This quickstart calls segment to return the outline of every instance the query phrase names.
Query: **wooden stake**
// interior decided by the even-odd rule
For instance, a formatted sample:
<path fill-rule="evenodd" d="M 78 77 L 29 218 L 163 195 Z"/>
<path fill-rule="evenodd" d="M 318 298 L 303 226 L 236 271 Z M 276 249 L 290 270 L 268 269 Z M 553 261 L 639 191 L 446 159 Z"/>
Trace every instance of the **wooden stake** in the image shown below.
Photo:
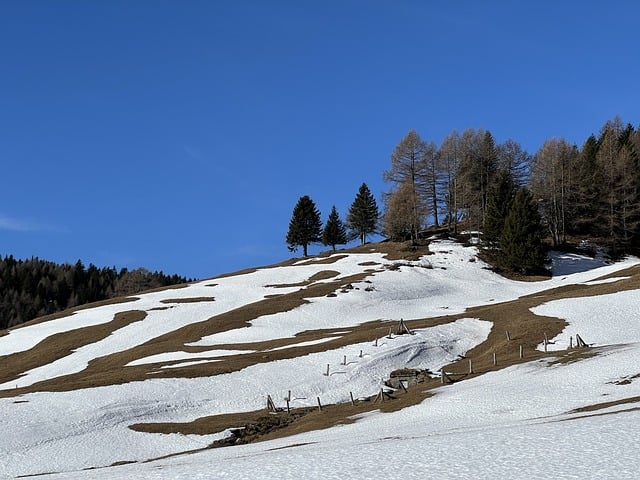
<path fill-rule="evenodd" d="M 400 320 L 399 332 L 401 332 L 403 331 L 410 335 L 413 335 L 413 333 L 406 325 L 403 319 Z"/>
<path fill-rule="evenodd" d="M 376 348 L 378 345 L 378 340 L 376 337 L 374 345 Z"/>
<path fill-rule="evenodd" d="M 523 346 L 524 345 L 520 344 L 519 349 L 519 358 L 522 359 L 524 355 Z"/>
<path fill-rule="evenodd" d="M 507 329 L 506 334 L 507 341 L 511 341 L 510 334 L 508 330 Z"/>
<path fill-rule="evenodd" d="M 347 362 L 346 358 L 347 358 L 345 354 L 343 357 L 343 365 L 345 365 L 346 367 Z"/>
<path fill-rule="evenodd" d="M 471 359 L 468 360 L 469 370 L 469 374 L 473 374 L 472 361 Z"/>
<path fill-rule="evenodd" d="M 360 352 L 359 357 L 362 358 L 363 357 L 363 353 L 361 349 Z"/>
<path fill-rule="evenodd" d="M 328 363 L 327 366 L 325 376 L 329 376 L 330 365 Z"/>
<path fill-rule="evenodd" d="M 573 336 L 570 336 L 569 350 L 570 349 L 574 348 L 573 347 Z"/>
<path fill-rule="evenodd" d="M 289 402 L 291 399 L 291 390 L 288 390 L 288 394 L 287 399 Z"/>
<path fill-rule="evenodd" d="M 290 399 L 288 398 L 287 397 L 286 402 L 287 413 L 290 414 Z"/>
<path fill-rule="evenodd" d="M 351 403 L 353 405 L 355 405 L 354 396 L 353 398 L 353 394 L 352 392 L 348 392 L 350 393 Z"/>
<path fill-rule="evenodd" d="M 271 411 L 272 412 L 276 412 L 277 410 L 273 401 L 270 395 L 267 395 L 267 410 Z"/>
<path fill-rule="evenodd" d="M 320 412 L 321 410 L 322 412 L 322 406 L 321 404 L 320 397 L 317 397 L 318 408 Z"/>
<path fill-rule="evenodd" d="M 496 366 L 497 366 L 497 356 L 496 352 L 493 352 L 493 365 Z"/>

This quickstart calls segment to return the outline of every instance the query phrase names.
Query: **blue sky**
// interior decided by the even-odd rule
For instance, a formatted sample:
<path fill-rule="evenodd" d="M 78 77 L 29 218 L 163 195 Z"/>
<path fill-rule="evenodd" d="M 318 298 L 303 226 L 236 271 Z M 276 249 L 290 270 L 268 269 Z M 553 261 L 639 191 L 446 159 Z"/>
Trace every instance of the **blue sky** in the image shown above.
<path fill-rule="evenodd" d="M 0 5 L 0 158 L 2 169 L 0 196 L 0 254 L 57 261 L 157 270 L 200 278 L 291 258 L 284 241 L 293 206 L 301 195 L 311 195 L 325 220 L 334 203 L 343 217 L 363 181 L 381 203 L 382 172 L 389 168 L 391 151 L 410 128 L 437 144 L 454 129 L 486 128 L 501 142 L 511 137 L 533 154 L 546 139 L 559 135 L 579 144 L 617 114 L 637 127 L 640 122 L 639 65 L 637 58 L 637 26 L 640 4 L 632 1 L 463 1 L 445 2 L 411 0 L 248 1 L 167 1 L 1 0 Z"/>

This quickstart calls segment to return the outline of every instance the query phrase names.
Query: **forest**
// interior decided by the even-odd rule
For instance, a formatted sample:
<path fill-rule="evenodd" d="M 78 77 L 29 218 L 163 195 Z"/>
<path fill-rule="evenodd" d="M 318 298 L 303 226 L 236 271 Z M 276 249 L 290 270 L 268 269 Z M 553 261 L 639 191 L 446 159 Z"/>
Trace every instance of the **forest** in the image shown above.
<path fill-rule="evenodd" d="M 155 288 L 188 282 L 186 278 L 176 275 L 166 275 L 161 272 L 150 272 L 143 268 L 131 270 L 124 268 L 119 271 L 114 267 L 108 268 L 99 268 L 91 264 L 86 268 L 80 260 L 74 264 L 60 264 L 35 258 L 24 260 L 18 260 L 11 256 L 0 258 L 0 329 L 11 327 L 41 316 L 50 314 L 87 303 L 128 295 Z"/>
<path fill-rule="evenodd" d="M 640 251 L 640 131 L 618 117 L 606 121 L 598 133 L 589 135 L 580 146 L 559 137 L 547 139 L 533 155 L 526 151 L 512 138 L 498 144 L 490 131 L 482 129 L 467 129 L 460 133 L 454 130 L 439 144 L 422 138 L 415 130 L 410 130 L 392 151 L 390 168 L 382 173 L 390 187 L 382 196 L 383 212 L 379 216 L 377 204 L 366 196 L 371 194 L 363 183 L 343 223 L 334 206 L 323 230 L 314 202 L 307 196 L 302 206 L 298 201 L 290 223 L 286 242 L 291 250 L 303 245 L 305 256 L 308 243 L 320 242 L 333 248 L 359 236 L 364 244 L 367 234 L 377 232 L 392 240 L 416 242 L 427 227 L 445 228 L 452 234 L 458 234 L 460 228 L 482 232 L 482 249 L 499 268 L 524 273 L 539 271 L 544 265 L 546 247 L 555 248 L 584 239 L 606 248 L 612 257 Z M 308 215 L 317 216 L 317 221 L 308 221 Z"/>

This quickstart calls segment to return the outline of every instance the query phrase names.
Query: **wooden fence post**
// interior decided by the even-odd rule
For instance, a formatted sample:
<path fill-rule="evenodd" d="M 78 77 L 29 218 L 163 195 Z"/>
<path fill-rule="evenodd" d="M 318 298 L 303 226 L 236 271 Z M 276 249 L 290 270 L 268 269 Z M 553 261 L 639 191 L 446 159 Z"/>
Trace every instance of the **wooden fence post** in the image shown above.
<path fill-rule="evenodd" d="M 471 359 L 468 360 L 469 372 L 467 373 L 472 374 L 473 374 L 472 361 Z"/>
<path fill-rule="evenodd" d="M 322 411 L 322 407 L 319 395 L 317 398 L 318 407 L 319 411 Z"/>
<path fill-rule="evenodd" d="M 507 329 L 506 334 L 507 341 L 511 341 L 510 334 L 508 330 Z"/>
<path fill-rule="evenodd" d="M 269 395 L 267 395 L 267 410 L 272 412 L 276 412 L 277 410 L 271 396 Z"/>
<path fill-rule="evenodd" d="M 353 394 L 350 390 L 349 394 L 350 392 L 351 404 L 354 405 L 355 405 L 354 396 L 353 398 Z"/>
<path fill-rule="evenodd" d="M 519 350 L 519 358 L 522 359 L 523 359 L 524 355 L 523 345 L 521 344 L 520 343 Z"/>
<path fill-rule="evenodd" d="M 493 365 L 496 366 L 497 366 L 497 356 L 496 352 L 493 352 Z"/>
<path fill-rule="evenodd" d="M 361 349 L 360 352 L 359 357 L 362 358 L 363 357 L 363 353 Z"/>
<path fill-rule="evenodd" d="M 329 376 L 330 366 L 331 365 L 327 364 L 325 376 Z"/>
<path fill-rule="evenodd" d="M 345 365 L 346 367 L 347 363 L 347 358 L 345 354 L 343 357 L 343 365 Z"/>
<path fill-rule="evenodd" d="M 569 349 L 572 349 L 573 347 L 573 336 L 570 336 Z"/>

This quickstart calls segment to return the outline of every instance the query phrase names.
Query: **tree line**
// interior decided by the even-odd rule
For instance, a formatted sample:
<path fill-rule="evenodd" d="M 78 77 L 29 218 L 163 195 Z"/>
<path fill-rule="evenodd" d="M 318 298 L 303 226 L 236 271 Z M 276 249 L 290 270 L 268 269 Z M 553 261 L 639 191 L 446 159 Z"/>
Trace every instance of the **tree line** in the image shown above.
<path fill-rule="evenodd" d="M 550 138 L 532 155 L 512 138 L 498 144 L 489 130 L 468 128 L 462 132 L 452 131 L 440 144 L 422 139 L 415 130 L 410 130 L 392 151 L 390 169 L 383 172 L 383 178 L 391 187 L 382 194 L 383 211 L 366 233 L 378 232 L 392 240 L 417 242 L 421 232 L 430 226 L 445 228 L 456 235 L 460 226 L 483 233 L 483 248 L 498 264 L 507 269 L 530 272 L 538 269 L 544 261 L 544 240 L 557 247 L 571 239 L 589 238 L 608 248 L 613 255 L 639 252 L 640 242 L 640 130 L 615 118 L 604 123 L 598 135 L 592 134 L 579 146 L 559 137 Z M 300 219 L 292 218 L 287 242 L 291 248 L 306 243 L 322 242 L 333 247 L 350 238 L 339 237 L 340 242 L 334 243 L 324 237 L 319 219 L 313 234 L 298 236 Z M 352 234 L 359 229 L 350 220 L 353 204 L 347 216 L 347 227 Z M 333 226 L 339 218 L 334 208 L 330 217 Z"/>
<path fill-rule="evenodd" d="M 88 303 L 141 292 L 145 290 L 188 282 L 186 278 L 178 275 L 166 275 L 162 272 L 151 272 L 143 268 L 133 270 L 110 268 L 99 268 L 92 264 L 87 267 L 79 260 L 74 264 L 63 264 L 42 260 L 36 257 L 26 260 L 15 259 L 12 255 L 0 259 L 0 329 L 11 327 L 38 317 Z"/>

